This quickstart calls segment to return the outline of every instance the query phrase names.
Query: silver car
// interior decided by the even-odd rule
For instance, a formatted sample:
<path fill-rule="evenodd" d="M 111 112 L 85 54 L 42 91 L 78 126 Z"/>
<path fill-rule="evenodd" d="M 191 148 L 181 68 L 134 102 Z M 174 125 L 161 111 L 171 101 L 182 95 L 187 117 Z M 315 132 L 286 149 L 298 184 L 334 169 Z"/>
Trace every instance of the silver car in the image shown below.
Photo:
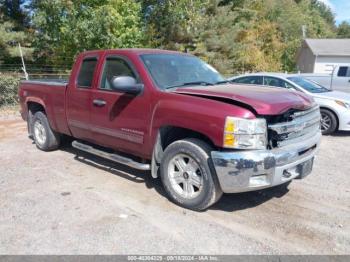
<path fill-rule="evenodd" d="M 320 85 L 297 74 L 293 75 L 292 74 L 266 73 L 257 73 L 253 74 L 247 74 L 230 78 L 228 80 L 234 83 L 249 84 L 287 88 L 295 91 L 299 91 L 307 94 L 313 97 L 320 107 L 321 115 L 321 126 L 322 134 L 330 134 L 337 130 L 350 130 L 350 94 L 339 91 L 332 91 Z"/>

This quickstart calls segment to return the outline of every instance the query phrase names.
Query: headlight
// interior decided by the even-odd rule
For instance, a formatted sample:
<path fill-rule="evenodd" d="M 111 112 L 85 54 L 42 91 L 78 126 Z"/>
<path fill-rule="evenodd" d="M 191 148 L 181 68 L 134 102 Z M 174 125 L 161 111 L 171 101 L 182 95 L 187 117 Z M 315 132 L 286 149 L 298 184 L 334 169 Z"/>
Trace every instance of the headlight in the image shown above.
<path fill-rule="evenodd" d="M 248 149 L 266 149 L 267 141 L 267 125 L 265 119 L 247 119 L 232 117 L 226 117 L 224 132 L 223 144 L 225 148 Z"/>
<path fill-rule="evenodd" d="M 348 109 L 350 108 L 350 104 L 348 103 L 337 100 L 334 101 L 337 103 L 337 104 L 342 106 Z"/>

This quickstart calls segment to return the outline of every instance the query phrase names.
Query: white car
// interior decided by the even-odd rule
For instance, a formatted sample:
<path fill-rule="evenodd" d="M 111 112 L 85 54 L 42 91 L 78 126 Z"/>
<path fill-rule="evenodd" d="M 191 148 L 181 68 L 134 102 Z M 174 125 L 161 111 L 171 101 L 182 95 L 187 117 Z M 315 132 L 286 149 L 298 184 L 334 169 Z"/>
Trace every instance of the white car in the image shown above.
<path fill-rule="evenodd" d="M 321 113 L 321 129 L 323 134 L 330 134 L 337 130 L 350 131 L 350 94 L 338 91 L 332 91 L 320 85 L 297 74 L 293 75 L 292 74 L 268 73 L 256 73 L 254 74 L 247 74 L 230 78 L 227 80 L 234 83 L 248 84 L 286 88 L 297 91 L 300 91 L 313 97 L 315 101 L 319 104 Z"/>

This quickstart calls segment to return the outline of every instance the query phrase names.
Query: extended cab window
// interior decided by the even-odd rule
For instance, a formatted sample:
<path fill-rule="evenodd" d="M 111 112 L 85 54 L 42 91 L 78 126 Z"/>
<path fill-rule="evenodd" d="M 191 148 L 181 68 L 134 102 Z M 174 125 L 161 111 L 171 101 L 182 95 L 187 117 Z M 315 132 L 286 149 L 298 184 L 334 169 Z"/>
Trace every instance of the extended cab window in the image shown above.
<path fill-rule="evenodd" d="M 130 67 L 126 61 L 120 58 L 112 57 L 108 58 L 107 58 L 105 63 L 101 80 L 100 88 L 102 89 L 111 90 L 111 82 L 114 77 L 123 76 L 129 76 L 134 78 L 137 79 L 137 78 L 133 71 Z"/>
<path fill-rule="evenodd" d="M 350 68 L 345 66 L 341 66 L 340 68 L 339 66 L 339 70 L 337 76 L 340 77 L 350 77 Z"/>
<path fill-rule="evenodd" d="M 261 76 L 251 76 L 247 77 L 244 77 L 233 80 L 233 82 L 238 83 L 249 84 L 262 85 L 263 83 L 263 77 Z"/>
<path fill-rule="evenodd" d="M 83 60 L 78 77 L 78 82 L 77 80 L 78 87 L 85 88 L 90 88 L 92 84 L 94 74 L 97 63 L 97 58 L 87 58 Z"/>

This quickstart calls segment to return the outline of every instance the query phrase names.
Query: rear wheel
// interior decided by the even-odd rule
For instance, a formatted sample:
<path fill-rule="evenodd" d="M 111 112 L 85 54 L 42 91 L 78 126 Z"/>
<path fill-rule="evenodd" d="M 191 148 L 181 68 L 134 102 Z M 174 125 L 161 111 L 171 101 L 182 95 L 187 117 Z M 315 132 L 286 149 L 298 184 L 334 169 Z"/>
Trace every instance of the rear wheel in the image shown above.
<path fill-rule="evenodd" d="M 213 170 L 210 158 L 210 147 L 202 141 L 197 139 L 183 139 L 175 142 L 168 146 L 165 151 L 160 168 L 161 179 L 165 189 L 170 199 L 177 204 L 183 207 L 194 210 L 204 210 L 219 200 L 222 195 L 222 191 L 220 187 L 214 170 Z"/>
<path fill-rule="evenodd" d="M 36 146 L 40 149 L 44 151 L 49 151 L 54 150 L 58 148 L 60 144 L 60 135 L 51 129 L 48 120 L 46 116 L 43 112 L 36 112 L 33 117 L 33 118 L 31 122 L 32 127 L 31 128 L 33 136 Z"/>
<path fill-rule="evenodd" d="M 323 135 L 327 135 L 333 133 L 336 129 L 338 124 L 337 119 L 334 113 L 329 110 L 325 109 L 321 109 L 321 130 Z"/>

